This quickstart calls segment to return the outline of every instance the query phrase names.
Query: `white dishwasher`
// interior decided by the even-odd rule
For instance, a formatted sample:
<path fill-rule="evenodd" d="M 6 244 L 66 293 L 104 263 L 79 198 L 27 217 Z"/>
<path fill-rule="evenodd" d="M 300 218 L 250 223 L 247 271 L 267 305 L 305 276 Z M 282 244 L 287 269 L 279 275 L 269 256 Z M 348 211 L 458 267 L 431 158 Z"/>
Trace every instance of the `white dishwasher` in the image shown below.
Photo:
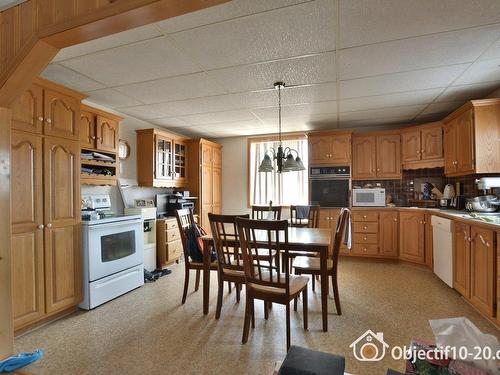
<path fill-rule="evenodd" d="M 433 235 L 433 266 L 435 274 L 451 287 L 453 287 L 453 263 L 452 230 L 452 221 L 438 216 L 432 215 L 431 220 Z"/>

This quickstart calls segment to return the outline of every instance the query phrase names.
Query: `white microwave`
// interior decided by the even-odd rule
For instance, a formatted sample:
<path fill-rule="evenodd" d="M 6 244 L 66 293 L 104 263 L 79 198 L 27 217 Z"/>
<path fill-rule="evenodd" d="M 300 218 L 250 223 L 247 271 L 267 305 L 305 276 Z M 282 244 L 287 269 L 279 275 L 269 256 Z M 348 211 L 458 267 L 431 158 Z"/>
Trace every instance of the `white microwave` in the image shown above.
<path fill-rule="evenodd" d="M 384 188 L 363 188 L 359 189 L 352 189 L 352 207 L 362 207 L 364 206 L 369 207 L 381 207 L 385 206 L 386 193 Z"/>

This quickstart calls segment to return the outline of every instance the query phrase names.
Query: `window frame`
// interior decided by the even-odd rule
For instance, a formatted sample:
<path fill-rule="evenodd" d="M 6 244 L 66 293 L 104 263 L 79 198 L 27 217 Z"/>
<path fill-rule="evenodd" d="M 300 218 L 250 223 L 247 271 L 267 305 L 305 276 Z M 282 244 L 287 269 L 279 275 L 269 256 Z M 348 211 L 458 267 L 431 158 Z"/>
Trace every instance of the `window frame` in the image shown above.
<path fill-rule="evenodd" d="M 261 142 L 275 142 L 279 140 L 279 135 L 275 133 L 276 134 L 272 134 L 254 137 L 248 137 L 247 140 L 247 197 L 247 206 L 249 209 L 252 207 L 250 194 L 251 188 L 251 179 L 250 172 L 251 168 L 250 166 L 251 144 Z M 304 139 L 308 140 L 308 134 L 301 132 L 295 132 L 291 133 L 285 133 L 280 136 L 283 141 L 290 140 L 300 140 Z M 288 208 L 291 206 L 286 205 L 281 207 Z M 309 154 L 309 144 L 308 142 L 307 151 Z"/>

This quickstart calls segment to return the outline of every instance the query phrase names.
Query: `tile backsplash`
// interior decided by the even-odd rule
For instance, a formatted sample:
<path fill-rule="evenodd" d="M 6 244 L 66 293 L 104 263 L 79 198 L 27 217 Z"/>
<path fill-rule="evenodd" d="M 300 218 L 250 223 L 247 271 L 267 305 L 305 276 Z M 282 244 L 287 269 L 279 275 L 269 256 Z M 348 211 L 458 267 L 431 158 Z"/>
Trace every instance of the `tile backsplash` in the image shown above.
<path fill-rule="evenodd" d="M 435 168 L 431 169 L 424 169 L 403 171 L 402 179 L 398 180 L 353 180 L 351 185 L 363 187 L 366 184 L 373 184 L 380 183 L 386 190 L 386 194 L 392 195 L 394 203 L 399 206 L 409 205 L 409 201 L 414 198 L 416 192 L 421 192 L 420 185 L 426 182 L 434 184 L 441 192 L 446 184 L 452 184 L 455 188 L 456 182 L 460 183 L 461 194 L 467 197 L 471 197 L 479 195 L 483 195 L 483 192 L 478 190 L 476 185 L 475 180 L 486 175 L 474 175 L 459 177 L 445 177 L 443 168 Z M 500 188 L 493 192 L 500 196 Z"/>

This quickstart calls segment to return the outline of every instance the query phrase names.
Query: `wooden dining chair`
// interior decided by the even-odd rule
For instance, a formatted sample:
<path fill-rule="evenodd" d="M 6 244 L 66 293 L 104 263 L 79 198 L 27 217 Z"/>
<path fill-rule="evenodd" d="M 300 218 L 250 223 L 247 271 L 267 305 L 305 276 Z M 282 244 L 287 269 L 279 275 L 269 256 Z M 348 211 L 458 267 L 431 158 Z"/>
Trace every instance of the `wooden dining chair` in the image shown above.
<path fill-rule="evenodd" d="M 235 282 L 236 296 L 237 302 L 240 302 L 240 287 L 245 284 L 245 276 L 243 266 L 243 261 L 240 249 L 239 236 L 236 223 L 236 217 L 249 218 L 249 214 L 243 215 L 217 215 L 209 212 L 208 216 L 210 223 L 214 246 L 217 252 L 218 266 L 218 291 L 216 313 L 215 318 L 219 319 L 221 314 L 223 295 L 223 290 L 224 282 Z"/>
<path fill-rule="evenodd" d="M 315 205 L 309 206 L 309 213 L 307 219 L 297 218 L 297 205 L 290 205 L 290 227 L 301 227 L 314 228 L 318 228 L 319 223 L 320 205 Z"/>
<path fill-rule="evenodd" d="M 192 260 L 189 254 L 189 249 L 186 232 L 186 229 L 194 223 L 195 223 L 194 217 L 191 209 L 181 209 L 176 211 L 176 217 L 181 237 L 183 249 L 185 269 L 184 289 L 182 299 L 182 304 L 184 304 L 186 300 L 189 284 L 190 270 L 196 270 L 195 291 L 198 291 L 199 287 L 201 270 L 203 270 L 203 262 L 197 262 Z M 218 269 L 217 261 L 210 263 L 210 271 L 217 271 Z"/>
<path fill-rule="evenodd" d="M 262 261 L 258 255 L 257 249 L 266 249 L 270 254 L 273 249 L 279 253 L 282 249 L 285 253 L 285 259 L 288 260 L 288 221 L 248 220 L 250 219 L 236 218 L 238 228 L 243 259 L 246 282 L 246 295 L 245 314 L 242 343 L 247 343 L 249 334 L 250 324 L 252 320 L 252 327 L 255 327 L 254 300 L 258 299 L 263 301 L 265 306 L 272 303 L 282 304 L 286 306 L 286 335 L 287 351 L 290 347 L 290 302 L 297 296 L 302 293 L 303 309 L 303 319 L 304 329 L 307 330 L 308 322 L 307 289 L 308 277 L 291 275 L 287 267 L 284 273 L 280 272 L 280 267 L 270 262 Z"/>
<path fill-rule="evenodd" d="M 327 266 L 328 274 L 332 279 L 332 285 L 336 308 L 338 315 L 341 315 L 341 309 L 338 285 L 338 261 L 341 244 L 343 243 L 348 221 L 350 220 L 351 213 L 349 209 L 343 208 L 341 211 L 336 227 L 333 233 L 329 249 L 330 259 L 327 260 Z M 313 276 L 313 278 L 318 275 L 321 276 L 320 259 L 316 257 L 310 257 L 300 256 L 295 258 L 293 265 L 294 273 L 297 275 L 307 274 Z"/>
<path fill-rule="evenodd" d="M 274 220 L 281 220 L 281 216 L 282 208 L 281 206 L 266 206 L 252 205 L 252 210 L 251 215 L 252 219 L 257 220 L 269 220 L 269 212 L 272 212 L 272 216 L 271 219 Z"/>

